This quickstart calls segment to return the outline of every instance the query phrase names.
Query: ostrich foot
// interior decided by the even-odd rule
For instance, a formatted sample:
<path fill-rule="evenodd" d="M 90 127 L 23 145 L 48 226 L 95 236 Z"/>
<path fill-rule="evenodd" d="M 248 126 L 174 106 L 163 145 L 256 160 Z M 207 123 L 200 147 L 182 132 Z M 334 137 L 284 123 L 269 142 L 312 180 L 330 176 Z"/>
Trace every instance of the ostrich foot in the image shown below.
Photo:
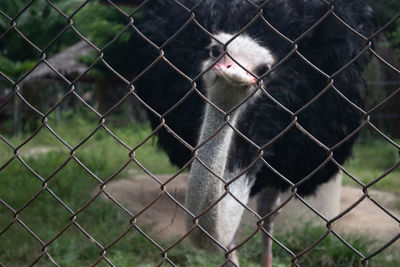
<path fill-rule="evenodd" d="M 272 254 L 266 251 L 262 252 L 262 259 L 261 266 L 264 267 L 272 267 Z"/>
<path fill-rule="evenodd" d="M 240 266 L 239 263 L 236 251 L 235 249 L 234 251 L 232 251 L 229 257 L 230 262 L 228 262 L 228 263 L 223 266 L 225 267 L 238 267 Z M 236 246 L 232 244 L 232 245 L 229 246 L 229 249 L 231 249 Z"/>

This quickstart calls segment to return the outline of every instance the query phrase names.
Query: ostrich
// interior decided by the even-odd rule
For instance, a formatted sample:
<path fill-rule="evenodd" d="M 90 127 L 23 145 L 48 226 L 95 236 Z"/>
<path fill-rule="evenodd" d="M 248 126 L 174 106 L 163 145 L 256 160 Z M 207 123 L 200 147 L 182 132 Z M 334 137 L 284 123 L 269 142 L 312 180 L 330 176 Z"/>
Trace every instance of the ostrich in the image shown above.
<path fill-rule="evenodd" d="M 355 106 L 362 107 L 366 85 L 362 73 L 368 61 L 368 55 L 360 53 L 371 44 L 360 35 L 370 36 L 374 24 L 372 10 L 364 0 L 339 0 L 335 1 L 301 0 L 242 1 L 238 0 L 184 0 L 176 1 L 154 0 L 145 5 L 141 19 L 129 43 L 135 90 L 147 109 L 151 125 L 157 132 L 159 145 L 166 151 L 172 163 L 184 169 L 191 164 L 185 206 L 193 215 L 188 217 L 188 228 L 197 223 L 202 230 L 191 232 L 190 237 L 198 246 L 211 250 L 220 245 L 227 250 L 235 246 L 235 236 L 246 204 L 250 196 L 258 195 L 258 212 L 261 217 L 279 207 L 281 192 L 289 189 L 302 196 L 312 194 L 318 186 L 328 181 L 338 170 L 337 164 L 342 164 L 349 155 L 357 135 L 354 131 L 360 126 L 364 115 Z M 262 265 L 270 267 L 272 263 L 271 240 L 265 235 L 263 242 Z M 264 218 L 264 229 L 271 234 L 275 213 Z M 237 265 L 237 260 L 233 254 L 231 261 Z M 340 20 L 355 30 L 350 31 Z M 262 10 L 257 7 L 263 3 Z"/>

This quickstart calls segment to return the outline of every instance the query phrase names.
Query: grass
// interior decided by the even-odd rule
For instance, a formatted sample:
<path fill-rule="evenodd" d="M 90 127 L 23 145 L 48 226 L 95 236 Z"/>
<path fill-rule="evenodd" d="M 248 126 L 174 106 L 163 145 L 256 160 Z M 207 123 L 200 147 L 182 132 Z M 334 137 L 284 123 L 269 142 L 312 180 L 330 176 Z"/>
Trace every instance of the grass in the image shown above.
<path fill-rule="evenodd" d="M 48 124 L 66 143 L 72 147 L 76 148 L 75 153 L 76 157 L 81 160 L 85 165 L 89 165 L 91 170 L 100 171 L 103 178 L 110 175 L 130 159 L 129 155 L 130 151 L 113 138 L 105 129 L 101 128 L 96 131 L 84 144 L 78 146 L 82 141 L 89 136 L 96 130 L 98 118 L 92 116 L 85 118 L 73 116 L 72 119 L 67 119 L 64 123 L 57 125 L 50 119 Z M 175 173 L 178 169 L 171 165 L 165 153 L 155 145 L 157 137 L 153 136 L 142 145 L 135 150 L 135 159 L 152 173 Z M 34 154 L 41 157 L 40 148 L 47 148 L 47 150 L 59 152 L 67 158 L 71 151 L 55 137 L 51 133 L 47 128 L 42 128 L 37 135 L 19 150 L 19 154 L 24 158 L 28 158 Z M 105 125 L 119 138 L 131 148 L 135 148 L 152 133 L 148 123 L 140 123 L 133 125 L 129 125 L 122 127 L 111 122 Z M 0 141 L 0 148 L 3 152 L 0 156 L 0 166 L 4 164 L 13 154 L 13 150 L 4 143 Z M 7 139 L 16 147 L 30 136 L 29 133 Z M 127 168 L 127 170 L 138 172 L 143 172 L 137 164 L 131 163 Z"/>
<path fill-rule="evenodd" d="M 2 203 L 7 203 L 13 210 L 18 211 L 18 218 L 45 243 L 49 242 L 67 227 L 65 231 L 49 245 L 47 250 L 60 266 L 87 266 L 93 264 L 99 257 L 101 249 L 81 232 L 76 225 L 70 225 L 72 214 L 89 202 L 98 190 L 99 184 L 95 177 L 83 169 L 78 163 L 82 162 L 98 179 L 106 180 L 119 170 L 129 159 L 129 150 L 125 148 L 114 139 L 103 129 L 99 129 L 88 141 L 77 148 L 75 154 L 79 162 L 69 158 L 70 151 L 44 127 L 34 138 L 21 148 L 19 152 L 23 160 L 36 174 L 27 169 L 19 159 L 14 159 L 4 168 L 0 170 L 0 245 L 0 262 L 6 266 L 24 266 L 32 263 L 41 254 L 43 245 L 28 233 L 19 222 L 13 220 L 14 213 Z M 77 215 L 76 222 L 92 237 L 104 246 L 109 245 L 129 228 L 130 217 L 113 203 L 104 201 L 99 197 Z M 154 266 L 162 260 L 160 251 L 136 230 L 132 229 L 118 242 L 107 250 L 107 257 L 115 266 Z M 398 154 L 392 152 L 393 148 L 375 140 L 372 144 L 359 143 L 356 147 L 353 159 L 346 164 L 347 169 L 365 182 L 375 178 L 385 169 L 398 161 Z M 316 247 L 299 259 L 300 266 L 360 266 L 359 257 L 350 250 L 331 234 Z M 211 255 L 186 244 L 180 244 L 168 252 L 168 257 L 176 264 L 182 266 L 218 266 L 224 261 L 223 254 Z M 49 123 L 56 133 L 72 147 L 76 146 L 96 129 L 96 120 L 72 116 L 72 118 L 59 125 L 55 125 L 50 117 Z M 135 151 L 135 157 L 141 164 L 154 173 L 173 173 L 178 170 L 169 164 L 167 156 L 155 146 L 155 136 Z M 308 224 L 287 232 L 277 233 L 276 237 L 295 253 L 309 245 L 322 236 L 326 229 Z M 131 148 L 135 147 L 151 133 L 149 125 L 143 124 L 122 127 L 109 122 L 108 127 Z M 242 266 L 259 266 L 261 236 L 258 234 L 238 250 Z M 345 236 L 346 241 L 366 255 L 373 252 L 380 244 L 364 236 Z M 400 266 L 400 255 L 391 248 L 373 258 L 371 266 Z M 397 170 L 373 187 L 399 193 L 399 171 Z M 274 246 L 275 266 L 290 266 L 291 257 L 278 246 Z M 13 150 L 0 140 L 0 168 L 13 156 Z M 129 175 L 144 173 L 136 163 L 130 162 L 127 166 L 115 179 Z M 47 188 L 57 195 L 67 208 L 51 196 L 50 192 L 43 190 L 43 183 L 37 176 L 47 179 Z M 21 144 L 29 134 L 7 138 L 15 146 Z M 39 266 L 53 266 L 45 255 L 38 263 Z M 157 241 L 164 248 L 169 247 L 174 241 Z M 62 164 L 67 164 L 61 170 L 56 171 Z M 250 233 L 245 231 L 242 235 L 243 238 Z M 104 261 L 100 266 L 108 266 Z M 31 201 L 35 194 L 39 196 Z"/>
<path fill-rule="evenodd" d="M 345 267 L 350 266 L 362 266 L 360 259 L 357 255 L 332 234 L 328 234 L 319 244 L 299 258 L 297 262 L 300 266 L 341 266 Z M 285 232 L 277 232 L 274 236 L 279 240 L 289 249 L 296 254 L 300 253 L 302 249 L 304 249 L 309 246 L 325 234 L 326 228 L 322 226 L 317 226 L 309 222 L 305 222 L 304 224 Z M 360 252 L 367 255 L 374 251 L 382 244 L 367 237 L 362 235 L 343 235 L 344 239 L 352 246 Z M 248 259 L 241 259 L 242 266 L 258 266 L 258 262 L 253 263 L 255 259 L 260 259 L 261 255 L 260 246 L 261 248 L 261 236 L 257 235 L 252 241 L 245 245 L 245 248 L 238 251 Z M 370 266 L 399 266 L 400 260 L 400 256 L 397 255 L 396 248 L 391 248 L 388 250 L 372 258 L 369 262 Z M 273 246 L 274 266 L 282 267 L 291 265 L 291 258 L 286 251 L 275 244 Z"/>
<path fill-rule="evenodd" d="M 400 152 L 391 144 L 381 139 L 375 138 L 374 139 L 368 138 L 363 138 L 357 143 L 354 148 L 353 156 L 348 160 L 344 166 L 349 172 L 365 184 L 367 184 L 375 180 L 388 170 L 400 162 Z M 372 186 L 373 189 L 383 190 L 398 194 L 400 194 L 400 167 L 398 167 L 381 180 Z M 344 184 L 355 185 L 355 182 L 348 177 L 344 177 Z M 400 144 L 400 143 L 397 139 L 397 144 Z"/>

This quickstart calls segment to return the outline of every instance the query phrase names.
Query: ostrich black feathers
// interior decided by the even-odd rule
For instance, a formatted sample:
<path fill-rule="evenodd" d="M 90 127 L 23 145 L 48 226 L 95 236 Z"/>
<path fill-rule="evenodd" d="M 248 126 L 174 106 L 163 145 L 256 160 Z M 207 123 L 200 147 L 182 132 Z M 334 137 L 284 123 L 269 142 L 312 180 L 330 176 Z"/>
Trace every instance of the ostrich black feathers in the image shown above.
<path fill-rule="evenodd" d="M 193 157 L 192 153 L 182 142 L 195 147 L 198 139 L 205 103 L 195 91 L 195 88 L 205 95 L 204 84 L 199 76 L 201 64 L 208 56 L 207 48 L 210 43 L 210 35 L 204 32 L 202 27 L 212 34 L 222 32 L 234 34 L 246 27 L 243 32 L 271 51 L 279 63 L 267 77 L 266 92 L 286 108 L 289 113 L 265 95 L 246 103 L 245 112 L 238 118 L 237 129 L 259 146 L 263 146 L 292 124 L 295 116 L 300 128 L 293 126 L 263 151 L 263 158 L 271 167 L 259 160 L 249 171 L 257 178 L 251 192 L 256 193 L 265 186 L 273 186 L 285 191 L 290 185 L 281 175 L 294 184 L 307 177 L 306 181 L 297 188 L 298 192 L 303 195 L 312 193 L 318 185 L 327 181 L 338 169 L 329 158 L 340 164 L 350 155 L 356 134 L 344 141 L 362 122 L 363 114 L 348 101 L 362 108 L 366 85 L 362 73 L 368 61 L 367 53 L 358 55 L 367 45 L 367 40 L 360 37 L 358 33 L 367 37 L 372 33 L 374 24 L 372 8 L 363 0 L 336 0 L 331 5 L 319 0 L 272 0 L 263 6 L 262 12 L 248 1 L 233 1 L 207 0 L 196 6 L 201 1 L 189 0 L 174 1 L 152 0 L 144 8 L 143 15 L 136 27 L 139 32 L 134 33 L 129 44 L 134 85 L 140 98 L 151 108 L 148 112 L 152 127 L 156 127 L 164 121 L 174 134 L 162 127 L 158 132 L 160 146 L 167 152 L 172 163 L 182 167 Z M 235 169 L 246 168 L 256 157 L 257 150 L 238 135 L 234 135 L 234 146 L 230 147 L 228 168 Z M 325 88 L 329 88 L 306 108 L 301 109 Z M 319 145 L 308 136 L 305 131 L 324 145 Z M 322 16 L 326 16 L 322 23 L 315 25 Z M 352 65 L 342 68 L 353 59 Z M 356 34 L 339 20 L 343 20 Z M 165 58 L 161 58 L 161 49 Z M 304 35 L 299 41 L 295 39 Z M 178 141 L 176 135 L 183 139 Z M 265 1 L 254 1 L 259 4 Z"/>

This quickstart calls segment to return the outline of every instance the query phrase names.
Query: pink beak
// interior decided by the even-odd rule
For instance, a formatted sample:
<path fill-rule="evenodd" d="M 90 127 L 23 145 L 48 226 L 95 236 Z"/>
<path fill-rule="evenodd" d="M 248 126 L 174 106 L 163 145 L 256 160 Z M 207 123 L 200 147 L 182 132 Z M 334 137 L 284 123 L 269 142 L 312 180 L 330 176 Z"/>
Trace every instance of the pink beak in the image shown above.
<path fill-rule="evenodd" d="M 229 83 L 235 85 L 253 85 L 257 83 L 257 79 L 254 77 L 247 71 L 237 64 L 232 60 L 229 58 L 227 59 L 223 59 L 219 62 L 214 65 L 212 69 L 215 71 L 216 75 L 221 77 L 225 79 Z M 224 61 L 226 62 L 221 62 Z"/>

